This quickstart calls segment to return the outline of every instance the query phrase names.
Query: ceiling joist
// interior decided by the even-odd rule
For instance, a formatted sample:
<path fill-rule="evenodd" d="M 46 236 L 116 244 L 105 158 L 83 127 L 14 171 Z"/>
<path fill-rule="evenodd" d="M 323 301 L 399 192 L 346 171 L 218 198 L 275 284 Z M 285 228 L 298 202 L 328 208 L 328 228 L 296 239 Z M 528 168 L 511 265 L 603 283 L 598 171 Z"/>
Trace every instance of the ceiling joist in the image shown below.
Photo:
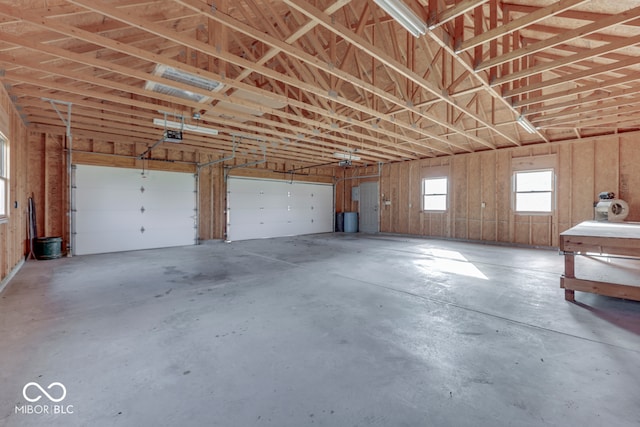
<path fill-rule="evenodd" d="M 231 150 L 231 134 L 243 131 L 265 141 L 268 158 L 321 164 L 335 152 L 356 150 L 363 163 L 391 162 L 565 140 L 568 125 L 576 135 L 593 135 L 596 123 L 608 135 L 619 118 L 619 132 L 630 132 L 640 127 L 640 63 L 640 9 L 634 0 L 618 0 L 613 4 L 604 0 L 526 0 L 513 4 L 496 0 L 406 1 L 431 30 L 416 39 L 372 0 L 217 0 L 214 6 L 204 0 L 157 0 L 108 2 L 103 0 L 30 0 L 16 7 L 14 1 L 0 0 L 0 77 L 26 122 L 36 129 L 63 129 L 53 110 L 42 98 L 60 99 L 78 106 L 74 124 L 79 134 L 92 138 L 134 140 L 139 144 L 153 144 L 161 130 L 151 122 L 165 110 L 189 120 L 197 113 L 200 124 L 220 130 L 218 137 L 194 136 L 189 149 L 223 155 Z M 160 64 L 192 77 L 178 81 L 155 72 Z M 217 93 L 196 85 L 194 78 L 218 82 L 221 88 Z M 518 116 L 525 116 L 537 127 L 531 135 L 517 125 Z M 163 93 L 151 90 L 160 84 L 173 89 Z"/>

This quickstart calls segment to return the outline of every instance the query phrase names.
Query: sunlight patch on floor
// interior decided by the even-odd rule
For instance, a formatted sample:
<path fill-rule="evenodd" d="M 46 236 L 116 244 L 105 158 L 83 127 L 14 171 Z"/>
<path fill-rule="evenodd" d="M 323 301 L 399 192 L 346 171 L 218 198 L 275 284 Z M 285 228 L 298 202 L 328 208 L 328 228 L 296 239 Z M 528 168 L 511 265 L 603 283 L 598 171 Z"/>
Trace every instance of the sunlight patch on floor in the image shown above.
<path fill-rule="evenodd" d="M 434 248 L 422 249 L 423 254 L 433 257 L 432 259 L 415 260 L 416 265 L 427 272 L 437 271 L 488 280 L 488 277 L 483 274 L 475 265 L 467 260 L 460 252 L 456 251 L 446 250 Z"/>

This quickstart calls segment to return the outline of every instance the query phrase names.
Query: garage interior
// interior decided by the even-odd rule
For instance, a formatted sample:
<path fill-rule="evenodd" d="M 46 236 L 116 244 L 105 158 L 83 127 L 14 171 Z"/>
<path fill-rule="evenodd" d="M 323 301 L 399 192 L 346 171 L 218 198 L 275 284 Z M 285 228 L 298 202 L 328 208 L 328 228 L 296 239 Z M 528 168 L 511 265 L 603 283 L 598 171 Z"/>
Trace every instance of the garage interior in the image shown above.
<path fill-rule="evenodd" d="M 10 426 L 53 425 L 386 426 L 603 425 L 640 425 L 640 172 L 640 85 L 640 8 L 635 0 L 281 0 L 153 1 L 25 0 L 0 2 L 0 367 L 0 424 Z"/>

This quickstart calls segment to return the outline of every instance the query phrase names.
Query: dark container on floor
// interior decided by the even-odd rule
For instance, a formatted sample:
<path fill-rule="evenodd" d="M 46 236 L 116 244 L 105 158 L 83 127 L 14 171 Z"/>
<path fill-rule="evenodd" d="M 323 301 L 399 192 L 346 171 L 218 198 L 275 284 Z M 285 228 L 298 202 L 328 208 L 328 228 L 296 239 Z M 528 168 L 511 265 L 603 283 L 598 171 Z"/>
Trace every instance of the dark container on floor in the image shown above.
<path fill-rule="evenodd" d="M 336 213 L 336 232 L 343 232 L 344 230 L 344 213 L 340 212 L 338 213 Z"/>
<path fill-rule="evenodd" d="M 39 260 L 43 260 L 56 259 L 61 257 L 62 237 L 42 237 L 34 239 L 34 246 L 33 250 L 35 257 Z"/>
<path fill-rule="evenodd" d="M 344 215 L 344 232 L 358 232 L 358 213 L 356 212 L 345 212 Z"/>

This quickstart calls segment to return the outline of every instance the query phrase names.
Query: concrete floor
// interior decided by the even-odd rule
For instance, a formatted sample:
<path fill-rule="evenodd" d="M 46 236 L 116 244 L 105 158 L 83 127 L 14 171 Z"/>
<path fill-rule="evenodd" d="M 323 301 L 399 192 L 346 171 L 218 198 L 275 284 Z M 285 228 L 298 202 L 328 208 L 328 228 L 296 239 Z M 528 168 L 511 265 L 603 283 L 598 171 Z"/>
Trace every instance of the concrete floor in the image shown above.
<path fill-rule="evenodd" d="M 559 284 L 564 262 L 556 251 L 514 248 L 380 235 L 329 234 L 240 242 L 27 262 L 0 297 L 0 426 L 430 426 L 640 426 L 640 303 L 576 292 L 578 304 L 565 303 Z M 26 391 L 29 398 L 43 397 L 32 404 L 73 410 L 72 414 L 16 414 L 16 406 L 24 408 L 23 387 L 32 380 L 44 387 L 59 381 L 67 390 L 66 398 L 55 405 L 33 385 Z M 61 397 L 62 387 L 54 385 L 49 391 L 53 399 Z"/>

